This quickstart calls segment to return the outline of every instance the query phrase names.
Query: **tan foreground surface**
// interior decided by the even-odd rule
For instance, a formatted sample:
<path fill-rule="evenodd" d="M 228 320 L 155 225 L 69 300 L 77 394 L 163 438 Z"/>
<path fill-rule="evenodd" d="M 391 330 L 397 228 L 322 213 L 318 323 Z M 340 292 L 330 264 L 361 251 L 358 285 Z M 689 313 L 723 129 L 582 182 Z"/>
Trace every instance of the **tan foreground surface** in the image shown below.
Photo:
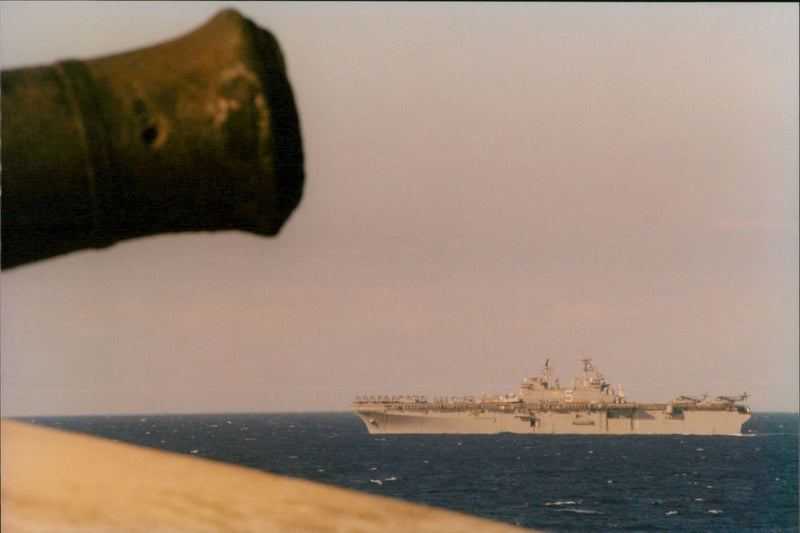
<path fill-rule="evenodd" d="M 0 466 L 2 529 L 4 533 L 28 531 L 51 532 L 133 532 L 137 531 L 202 532 L 242 531 L 279 532 L 333 531 L 340 532 L 509 532 L 522 530 L 512 526 L 455 513 L 210 461 L 12 421 L 1 421 L 2 455 Z"/>

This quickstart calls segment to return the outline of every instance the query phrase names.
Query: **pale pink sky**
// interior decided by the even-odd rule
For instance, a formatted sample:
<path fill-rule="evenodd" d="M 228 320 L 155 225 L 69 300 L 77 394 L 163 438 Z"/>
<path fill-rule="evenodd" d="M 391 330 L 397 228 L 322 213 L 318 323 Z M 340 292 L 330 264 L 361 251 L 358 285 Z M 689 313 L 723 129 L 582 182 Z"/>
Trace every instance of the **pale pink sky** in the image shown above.
<path fill-rule="evenodd" d="M 9 270 L 2 273 L 2 415 L 41 414 L 345 410 L 356 394 L 456 395 L 513 392 L 524 376 L 537 375 L 546 356 L 554 362 L 562 382 L 578 374 L 581 349 L 630 400 L 661 401 L 683 394 L 751 394 L 750 405 L 756 410 L 798 410 L 798 6 L 794 4 L 498 4 L 20 3 L 0 3 L 0 60 L 4 68 L 50 62 L 67 57 L 88 58 L 155 43 L 195 29 L 223 7 L 232 6 L 276 34 L 283 48 L 299 107 L 307 159 L 307 184 L 302 204 L 276 239 L 237 233 L 172 235 L 142 239 Z"/>

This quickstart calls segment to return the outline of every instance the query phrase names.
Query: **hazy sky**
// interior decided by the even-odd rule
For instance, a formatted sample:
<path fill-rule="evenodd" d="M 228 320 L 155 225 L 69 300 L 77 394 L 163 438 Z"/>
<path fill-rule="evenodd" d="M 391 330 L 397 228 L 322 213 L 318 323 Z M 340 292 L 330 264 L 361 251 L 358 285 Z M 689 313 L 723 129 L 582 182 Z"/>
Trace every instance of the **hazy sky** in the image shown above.
<path fill-rule="evenodd" d="M 304 200 L 278 237 L 271 239 L 236 233 L 169 235 L 124 242 L 102 251 L 82 252 L 2 272 L 2 415 L 36 414 L 344 410 L 356 394 L 456 395 L 512 392 L 549 357 L 563 383 L 578 373 L 582 349 L 615 387 L 619 382 L 631 400 L 660 401 L 682 394 L 749 394 L 753 410 L 798 410 L 798 6 L 794 4 L 502 4 L 16 3 L 0 3 L 0 59 L 4 68 L 103 55 L 160 42 L 195 29 L 226 5 L 276 33 L 286 58 L 301 117 L 307 176 Z"/>

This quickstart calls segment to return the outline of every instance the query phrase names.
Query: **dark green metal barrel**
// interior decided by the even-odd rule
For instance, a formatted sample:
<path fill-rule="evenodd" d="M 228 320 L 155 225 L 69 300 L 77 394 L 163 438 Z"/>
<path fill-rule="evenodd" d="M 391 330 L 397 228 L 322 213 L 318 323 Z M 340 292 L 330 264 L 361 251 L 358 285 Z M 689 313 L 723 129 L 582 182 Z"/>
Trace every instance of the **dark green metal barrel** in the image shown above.
<path fill-rule="evenodd" d="M 298 115 L 279 45 L 273 36 L 232 10 L 225 10 L 193 33 L 157 46 L 88 61 L 62 61 L 51 66 L 11 70 L 2 72 L 2 268 L 6 268 L 88 247 L 104 247 L 124 239 L 166 232 L 238 229 L 264 235 L 275 235 L 300 201 L 304 178 L 302 146 Z"/>

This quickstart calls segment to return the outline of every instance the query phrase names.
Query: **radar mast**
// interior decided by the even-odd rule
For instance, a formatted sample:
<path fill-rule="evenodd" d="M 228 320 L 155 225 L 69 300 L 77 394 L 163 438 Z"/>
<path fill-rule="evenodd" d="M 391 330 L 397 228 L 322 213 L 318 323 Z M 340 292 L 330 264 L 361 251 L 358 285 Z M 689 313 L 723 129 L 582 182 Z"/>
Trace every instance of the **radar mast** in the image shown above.
<path fill-rule="evenodd" d="M 545 364 L 542 368 L 541 372 L 544 378 L 544 381 L 547 388 L 550 388 L 550 382 L 551 374 L 555 369 L 549 362 L 549 358 L 547 358 Z"/>
<path fill-rule="evenodd" d="M 579 360 L 583 365 L 583 385 L 586 386 L 589 384 L 589 372 L 596 372 L 596 370 L 593 366 L 591 357 L 584 356 L 583 350 L 581 356 Z"/>

